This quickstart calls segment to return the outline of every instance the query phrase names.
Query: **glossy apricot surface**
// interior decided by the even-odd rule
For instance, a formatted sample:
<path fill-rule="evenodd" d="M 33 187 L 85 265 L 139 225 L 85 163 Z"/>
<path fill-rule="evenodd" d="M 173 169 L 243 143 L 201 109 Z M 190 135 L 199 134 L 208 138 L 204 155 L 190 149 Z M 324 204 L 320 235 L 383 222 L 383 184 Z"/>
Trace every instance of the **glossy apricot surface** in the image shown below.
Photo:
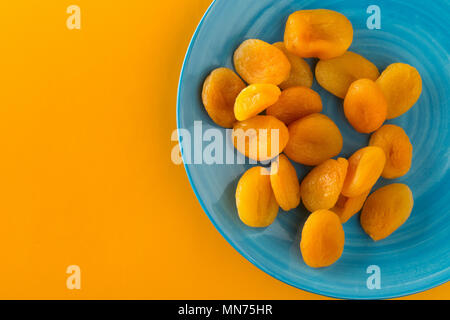
<path fill-rule="evenodd" d="M 383 126 L 372 134 L 368 145 L 377 146 L 384 150 L 386 157 L 386 164 L 381 176 L 388 179 L 399 178 L 407 173 L 411 168 L 413 152 L 413 147 L 407 134 L 401 127 L 389 124 Z"/>
<path fill-rule="evenodd" d="M 278 42 L 273 44 L 276 47 L 283 51 L 288 59 L 291 65 L 291 70 L 288 79 L 283 82 L 279 85 L 280 88 L 285 89 L 296 86 L 300 86 L 311 87 L 313 82 L 313 74 L 309 65 L 304 59 L 288 51 L 285 46 L 283 42 Z"/>
<path fill-rule="evenodd" d="M 250 39 L 244 41 L 236 50 L 233 57 L 234 65 L 237 72 L 248 84 L 263 83 L 267 83 L 277 85 L 285 81 L 290 77 L 291 65 L 283 51 L 268 43 L 257 39 Z"/>
<path fill-rule="evenodd" d="M 205 80 L 202 91 L 202 102 L 208 114 L 217 125 L 227 128 L 231 128 L 236 120 L 234 112 L 234 107 L 235 101 L 239 93 L 245 88 L 245 84 L 234 71 L 227 68 L 219 68 L 212 71 Z"/>
<path fill-rule="evenodd" d="M 276 103 L 281 93 L 280 89 L 276 86 L 271 84 L 254 84 L 248 86 L 240 92 L 236 99 L 234 107 L 234 112 L 235 118 L 239 121 L 243 121 L 255 116 L 263 111 L 268 107 Z"/>
<path fill-rule="evenodd" d="M 234 146 L 239 152 L 254 160 L 261 161 L 272 159 L 281 153 L 284 149 L 289 139 L 289 132 L 284 123 L 272 116 L 259 115 L 244 121 L 238 122 L 234 125 L 232 136 Z"/>
<path fill-rule="evenodd" d="M 236 191 L 236 204 L 239 216 L 242 222 L 248 226 L 257 228 L 266 227 L 273 223 L 278 213 L 279 207 L 272 189 L 270 179 L 270 174 L 268 170 L 262 167 L 253 167 L 244 173 L 244 175 L 239 180 Z"/>
<path fill-rule="evenodd" d="M 338 97 L 343 99 L 345 96 L 350 86 L 354 81 L 365 78 L 373 81 L 377 80 L 380 74 L 376 66 L 371 62 L 359 54 L 347 50 L 342 56 L 326 60 L 321 60 L 316 64 L 315 73 L 317 81 L 323 88 Z"/>
<path fill-rule="evenodd" d="M 410 215 L 414 204 L 413 195 L 408 186 L 404 184 L 396 183 L 380 188 L 369 196 L 363 208 L 360 219 L 362 227 L 371 238 L 376 241 L 384 239 L 390 235 L 406 222 Z"/>
<path fill-rule="evenodd" d="M 281 154 L 276 161 L 272 161 L 270 179 L 273 191 L 274 191 L 275 197 L 279 205 L 284 211 L 288 211 L 295 208 L 299 206 L 300 200 L 300 185 L 295 168 L 294 167 L 289 160 L 285 155 Z"/>
<path fill-rule="evenodd" d="M 339 198 L 334 207 L 330 210 L 337 214 L 343 224 L 347 222 L 350 218 L 359 212 L 362 208 L 370 192 L 371 191 L 367 191 L 362 194 L 358 196 L 350 198 L 345 196 L 341 194 Z"/>
<path fill-rule="evenodd" d="M 416 103 L 420 96 L 422 91 L 422 80 L 420 75 L 416 68 L 407 64 L 401 63 L 395 63 L 390 65 L 385 69 L 377 80 L 377 83 L 381 89 L 387 101 L 388 106 L 387 113 L 387 119 L 392 119 L 402 115 L 406 112 Z"/>
<path fill-rule="evenodd" d="M 324 115 L 319 113 L 315 113 L 307 116 L 295 121 L 288 126 L 289 130 L 289 140 L 284 151 L 287 156 L 292 160 L 299 163 L 310 166 L 318 165 L 326 160 L 336 156 L 340 153 L 343 145 L 343 139 L 339 129 L 331 119 Z"/>
<path fill-rule="evenodd" d="M 334 207 L 341 193 L 347 172 L 348 164 L 347 160 L 343 158 L 336 159 L 338 160 L 331 159 L 327 160 L 310 171 L 303 180 L 301 184 L 301 198 L 303 203 L 308 211 L 313 212 L 320 209 L 330 209 Z"/>
<path fill-rule="evenodd" d="M 359 196 L 371 189 L 380 177 L 386 162 L 386 157 L 384 151 L 379 147 L 373 146 L 369 146 L 358 150 L 348 159 L 349 164 L 347 174 L 342 191 L 343 195 L 351 198 Z"/>
<path fill-rule="evenodd" d="M 302 10 L 292 13 L 287 20 L 284 37 L 284 42 L 287 49 L 291 52 L 303 58 L 314 57 L 321 59 L 329 59 L 340 56 L 350 47 L 353 39 L 353 28 L 351 22 L 343 15 L 335 11 L 324 9 L 315 9 L 311 10 Z"/>
<path fill-rule="evenodd" d="M 309 266 L 315 268 L 326 267 L 332 265 L 340 258 L 344 250 L 345 236 L 341 222 L 336 214 L 328 210 L 318 210 L 311 214 L 304 225 L 301 236 L 300 248 L 304 262 Z"/>
<path fill-rule="evenodd" d="M 323 107 L 321 98 L 319 94 L 313 90 L 309 88 L 301 86 L 296 86 L 283 90 L 279 98 L 276 103 L 267 108 L 266 114 L 274 116 L 285 123 L 287 125 L 301 118 L 311 114 L 321 112 Z"/>

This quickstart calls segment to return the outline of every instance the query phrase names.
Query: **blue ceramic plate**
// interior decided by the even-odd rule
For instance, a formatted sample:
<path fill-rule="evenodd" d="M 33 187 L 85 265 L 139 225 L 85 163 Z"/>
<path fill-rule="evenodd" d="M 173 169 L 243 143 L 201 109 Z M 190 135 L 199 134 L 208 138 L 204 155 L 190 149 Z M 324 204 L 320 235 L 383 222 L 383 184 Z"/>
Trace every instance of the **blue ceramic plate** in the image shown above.
<path fill-rule="evenodd" d="M 392 62 L 404 62 L 416 67 L 423 78 L 423 92 L 417 104 L 406 114 L 387 122 L 402 126 L 411 139 L 414 149 L 412 168 L 406 176 L 396 180 L 380 180 L 375 188 L 394 182 L 407 183 L 414 193 L 415 203 L 410 219 L 387 239 L 377 242 L 372 241 L 363 231 L 357 215 L 344 225 L 346 236 L 344 253 L 337 263 L 328 268 L 314 269 L 307 267 L 302 259 L 299 248 L 300 233 L 308 214 L 302 206 L 288 213 L 280 212 L 278 218 L 270 227 L 261 230 L 248 228 L 238 219 L 234 196 L 238 178 L 252 165 L 192 164 L 194 159 L 189 160 L 189 152 L 193 156 L 194 150 L 183 149 L 186 170 L 194 190 L 204 210 L 218 230 L 237 251 L 259 268 L 281 281 L 304 290 L 332 297 L 361 299 L 399 297 L 432 288 L 449 280 L 450 274 L 450 173 L 449 169 L 450 117 L 450 32 L 448 26 L 450 19 L 450 5 L 448 1 L 396 0 L 376 0 L 381 16 L 381 29 L 369 29 L 366 22 L 373 12 L 366 13 L 373 1 L 342 0 L 216 0 L 208 10 L 197 29 L 188 50 L 180 80 L 177 111 L 178 128 L 187 129 L 192 135 L 192 142 L 202 136 L 194 136 L 194 121 L 201 121 L 203 133 L 212 128 L 218 128 L 210 119 L 202 106 L 200 93 L 203 81 L 210 71 L 221 66 L 232 68 L 232 53 L 242 41 L 249 38 L 258 38 L 271 43 L 282 40 L 285 22 L 289 14 L 300 9 L 324 8 L 338 11 L 349 18 L 354 28 L 354 39 L 350 50 L 361 54 L 376 64 L 381 71 Z M 324 104 L 324 113 L 335 121 L 344 136 L 344 146 L 341 156 L 348 157 L 356 150 L 367 145 L 369 136 L 356 133 L 345 120 L 342 110 L 342 101 L 325 91 L 315 82 L 312 88 L 320 93 Z M 381 276 L 379 286 L 374 287 L 373 271 L 379 269 Z M 300 180 L 310 169 L 297 164 Z M 223 151 L 235 154 L 233 147 L 224 142 Z M 311 58 L 310 63 L 313 68 L 315 61 Z M 210 142 L 203 142 L 204 149 Z"/>

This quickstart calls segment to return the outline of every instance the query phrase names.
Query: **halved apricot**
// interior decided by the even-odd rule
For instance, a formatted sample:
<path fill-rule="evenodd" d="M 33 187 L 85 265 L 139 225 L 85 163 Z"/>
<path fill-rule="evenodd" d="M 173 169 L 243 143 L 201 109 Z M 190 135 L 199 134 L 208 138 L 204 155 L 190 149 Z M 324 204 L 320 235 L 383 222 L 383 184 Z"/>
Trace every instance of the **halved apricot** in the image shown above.
<path fill-rule="evenodd" d="M 348 159 L 349 164 L 347 174 L 342 191 L 343 195 L 351 198 L 359 196 L 371 189 L 375 184 L 379 178 L 384 168 L 386 161 L 386 157 L 384 151 L 379 147 L 373 146 L 369 146 L 358 150 Z"/>
<path fill-rule="evenodd" d="M 234 114 L 237 120 L 240 121 L 246 120 L 260 113 L 270 106 L 277 102 L 281 93 L 280 89 L 276 86 L 271 84 L 253 84 L 242 90 L 237 97 L 235 102 L 234 109 Z"/>
<path fill-rule="evenodd" d="M 270 179 L 273 191 L 276 199 L 279 205 L 284 211 L 288 211 L 295 208 L 299 206 L 300 200 L 300 186 L 296 171 L 294 167 L 285 155 L 281 154 L 277 161 L 272 162 Z"/>
<path fill-rule="evenodd" d="M 328 209 L 333 208 L 337 201 L 342 190 L 347 171 L 348 163 L 343 157 L 336 160 L 332 159 L 327 160 L 310 171 L 303 180 L 301 184 L 301 199 L 307 210 L 311 212 L 321 209 Z"/>
<path fill-rule="evenodd" d="M 342 55 L 351 45 L 353 38 L 353 30 L 351 22 L 343 15 L 335 11 L 324 9 L 316 9 L 312 10 L 300 10 L 290 15 L 287 21 L 284 38 L 284 42 L 287 49 L 291 52 L 303 58 L 314 57 L 321 59 L 330 59 Z"/>
<path fill-rule="evenodd" d="M 281 50 L 274 46 L 261 40 L 254 39 L 250 39 L 243 42 L 234 53 L 234 65 L 237 72 L 248 84 L 263 83 L 278 85 L 289 78 L 291 67 L 289 60 Z"/>
<path fill-rule="evenodd" d="M 387 103 L 381 90 L 375 82 L 369 79 L 360 79 L 353 82 L 350 86 L 344 100 L 344 112 L 347 119 L 356 131 L 363 133 L 370 133 L 380 128 L 386 119 L 387 107 Z"/>
<path fill-rule="evenodd" d="M 360 219 L 362 227 L 371 238 L 376 241 L 384 239 L 390 235 L 406 222 L 410 215 L 414 204 L 413 195 L 411 191 L 407 185 L 397 183 L 382 187 L 369 196 L 363 208 Z"/>
<path fill-rule="evenodd" d="M 337 214 L 340 219 L 342 224 L 346 223 L 351 217 L 359 212 L 362 208 L 370 192 L 370 189 L 359 196 L 350 198 L 345 196 L 341 194 L 337 202 L 334 207 L 330 210 Z"/>
<path fill-rule="evenodd" d="M 387 109 L 387 119 L 393 119 L 405 113 L 416 103 L 420 96 L 422 91 L 422 80 L 418 70 L 408 64 L 400 63 L 395 63 L 388 66 L 382 73 L 376 82 L 381 89 L 387 101 L 388 108 Z"/>
<path fill-rule="evenodd" d="M 286 89 L 282 91 L 278 101 L 266 109 L 266 114 L 274 116 L 288 125 L 294 121 L 313 113 L 318 113 L 322 111 L 322 102 L 319 94 L 313 90 L 309 88 L 301 86 L 297 86 Z"/>
<path fill-rule="evenodd" d="M 244 82 L 240 79 L 238 75 L 228 68 L 219 68 L 212 71 L 208 76 L 203 84 L 202 99 L 204 106 L 208 114 L 217 125 L 227 128 L 231 128 L 236 120 L 234 113 L 234 106 L 236 98 L 241 91 L 245 88 Z"/>
<path fill-rule="evenodd" d="M 244 175 L 239 180 L 236 191 L 236 203 L 239 216 L 242 222 L 248 226 L 257 228 L 266 227 L 273 223 L 278 213 L 279 207 L 272 189 L 268 170 L 262 167 L 253 167 L 244 173 Z"/>
<path fill-rule="evenodd" d="M 307 265 L 314 268 L 326 267 L 335 263 L 341 256 L 344 250 L 345 236 L 341 222 L 336 214 L 327 210 L 318 210 L 311 214 L 308 218 L 303 228 L 301 238 L 300 246 L 303 259 Z"/>
<path fill-rule="evenodd" d="M 263 161 L 271 159 L 280 154 L 284 149 L 289 139 L 289 132 L 284 123 L 274 117 L 270 116 L 259 115 L 244 121 L 235 123 L 232 134 L 233 143 L 237 150 L 251 159 L 259 161 Z"/>
<path fill-rule="evenodd" d="M 402 128 L 395 125 L 388 124 L 383 126 L 374 133 L 372 135 L 369 142 L 369 145 L 374 146 L 378 146 L 384 150 L 386 157 L 386 164 L 381 176 L 388 179 L 394 179 L 405 175 L 410 169 L 412 161 L 413 148 L 408 136 Z"/>
<path fill-rule="evenodd" d="M 299 163 L 310 166 L 318 165 L 326 160 L 336 156 L 341 152 L 343 144 L 343 139 L 339 129 L 332 120 L 323 114 L 315 113 L 297 120 L 289 125 L 289 140 L 284 151 L 285 154 L 292 160 Z"/>
<path fill-rule="evenodd" d="M 319 84 L 326 90 L 338 97 L 343 99 L 345 96 L 350 86 L 354 81 L 365 78 L 376 81 L 380 74 L 376 66 L 371 62 L 359 54 L 347 50 L 342 56 L 326 60 L 321 60 L 317 63 L 315 71 L 316 78 Z"/>
<path fill-rule="evenodd" d="M 313 75 L 310 67 L 308 63 L 303 59 L 293 54 L 287 50 L 283 42 L 279 42 L 272 44 L 276 47 L 283 51 L 288 59 L 291 65 L 290 77 L 279 85 L 280 88 L 285 89 L 296 86 L 300 86 L 311 87 L 313 82 Z"/>

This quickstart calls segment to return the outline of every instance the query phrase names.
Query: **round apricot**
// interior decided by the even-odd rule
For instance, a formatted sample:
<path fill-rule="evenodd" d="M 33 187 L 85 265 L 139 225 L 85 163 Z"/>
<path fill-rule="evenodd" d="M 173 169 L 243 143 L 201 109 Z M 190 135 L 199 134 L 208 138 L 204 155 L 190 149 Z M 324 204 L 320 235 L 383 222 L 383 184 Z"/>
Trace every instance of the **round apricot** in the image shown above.
<path fill-rule="evenodd" d="M 280 88 L 285 89 L 296 86 L 300 86 L 311 87 L 313 83 L 313 75 L 310 67 L 308 63 L 303 59 L 288 51 L 285 46 L 283 42 L 279 42 L 272 44 L 276 47 L 283 51 L 289 61 L 291 65 L 290 77 L 279 85 Z"/>
<path fill-rule="evenodd" d="M 380 74 L 376 66 L 371 62 L 359 54 L 348 51 L 341 56 L 331 59 L 325 60 L 321 60 L 317 63 L 315 71 L 316 78 L 319 84 L 326 90 L 338 97 L 343 99 L 345 96 L 350 86 L 354 81 L 365 78 L 376 81 Z"/>
<path fill-rule="evenodd" d="M 410 215 L 414 204 L 413 196 L 411 191 L 407 185 L 397 183 L 382 187 L 369 196 L 363 208 L 360 219 L 361 224 L 366 233 L 374 240 L 376 241 L 384 239 L 390 235 L 406 222 Z"/>
<path fill-rule="evenodd" d="M 350 218 L 359 212 L 362 208 L 371 190 L 369 190 L 358 196 L 350 198 L 345 196 L 341 194 L 339 198 L 334 207 L 330 210 L 337 214 L 340 219 L 342 224 L 346 223 Z"/>
<path fill-rule="evenodd" d="M 335 263 L 341 256 L 344 250 L 345 236 L 341 222 L 336 214 L 327 210 L 318 210 L 311 214 L 308 218 L 303 228 L 301 237 L 300 248 L 304 262 L 309 266 L 315 268 L 326 267 Z"/>
<path fill-rule="evenodd" d="M 318 113 L 322 111 L 322 103 L 320 95 L 312 89 L 301 86 L 294 87 L 291 87 L 282 91 L 278 101 L 266 109 L 266 114 L 274 116 L 288 125 L 294 121 L 313 113 Z"/>
<path fill-rule="evenodd" d="M 344 112 L 347 119 L 356 131 L 363 133 L 370 133 L 380 128 L 386 119 L 387 107 L 387 103 L 381 90 L 375 82 L 369 79 L 360 79 L 353 82 L 350 86 L 344 100 Z"/>
<path fill-rule="evenodd" d="M 277 102 L 281 93 L 280 89 L 276 86 L 271 84 L 254 84 L 248 86 L 240 92 L 236 99 L 234 107 L 234 115 L 238 121 L 243 121 L 255 116 L 263 111 L 268 107 L 272 105 Z"/>
<path fill-rule="evenodd" d="M 303 58 L 314 57 L 321 59 L 329 59 L 340 56 L 350 47 L 353 39 L 353 30 L 351 22 L 343 15 L 335 11 L 324 9 L 316 9 L 314 10 L 300 10 L 290 15 L 287 21 L 284 37 L 284 42 L 287 50 Z"/>
<path fill-rule="evenodd" d="M 377 80 L 377 83 L 381 89 L 387 101 L 388 108 L 387 109 L 387 119 L 393 119 L 405 113 L 416 103 L 420 96 L 422 91 L 422 80 L 418 70 L 408 64 L 400 63 L 395 63 L 390 65 L 385 69 Z"/>
<path fill-rule="evenodd" d="M 266 227 L 273 223 L 278 213 L 279 207 L 271 186 L 269 171 L 262 167 L 253 167 L 244 173 L 244 175 L 239 180 L 236 191 L 236 203 L 239 216 L 242 222 L 248 226 L 257 228 Z"/>
<path fill-rule="evenodd" d="M 254 39 L 250 39 L 243 42 L 234 53 L 234 65 L 237 72 L 248 84 L 263 83 L 278 85 L 288 79 L 290 75 L 291 67 L 290 63 L 284 52 L 272 45 L 261 40 Z"/>
<path fill-rule="evenodd" d="M 274 117 L 270 116 L 259 115 L 247 120 L 235 123 L 232 134 L 233 144 L 238 151 L 251 159 L 259 161 L 263 161 L 271 159 L 279 155 L 284 149 L 289 139 L 289 132 L 284 123 Z"/>
<path fill-rule="evenodd" d="M 299 163 L 310 166 L 318 165 L 326 160 L 336 156 L 341 152 L 343 145 L 343 139 L 339 129 L 331 119 L 324 115 L 319 113 L 315 113 L 297 120 L 289 125 L 289 134 L 290 138 L 285 148 L 284 153 L 292 160 Z"/>
<path fill-rule="evenodd" d="M 343 195 L 351 198 L 359 196 L 371 189 L 375 184 L 379 178 L 384 168 L 386 161 L 386 157 L 384 151 L 380 147 L 372 146 L 368 146 L 356 151 L 348 160 L 349 164 L 347 174 L 342 191 Z"/>
<path fill-rule="evenodd" d="M 332 159 L 327 160 L 310 171 L 303 180 L 301 184 L 301 198 L 303 203 L 308 211 L 313 212 L 320 209 L 328 209 L 333 208 L 337 201 L 342 190 L 347 171 L 348 163 L 343 157 L 336 160 Z"/>
<path fill-rule="evenodd" d="M 234 112 L 234 106 L 236 98 L 241 91 L 245 88 L 244 82 L 240 79 L 238 75 L 228 68 L 219 68 L 212 71 L 208 76 L 203 84 L 202 97 L 203 104 L 208 114 L 217 125 L 227 128 L 231 128 L 236 120 Z"/>
<path fill-rule="evenodd" d="M 299 206 L 300 200 L 300 186 L 299 181 L 297 177 L 296 171 L 294 167 L 285 155 L 281 154 L 277 161 L 272 162 L 270 179 L 273 191 L 276 199 L 279 205 L 284 211 L 288 211 L 295 208 Z"/>
<path fill-rule="evenodd" d="M 402 128 L 395 125 L 388 124 L 383 126 L 374 133 L 372 135 L 369 142 L 369 145 L 374 146 L 378 146 L 384 150 L 386 157 L 386 164 L 382 173 L 382 177 L 389 179 L 394 179 L 403 176 L 409 171 L 412 162 L 413 148 L 408 136 Z"/>

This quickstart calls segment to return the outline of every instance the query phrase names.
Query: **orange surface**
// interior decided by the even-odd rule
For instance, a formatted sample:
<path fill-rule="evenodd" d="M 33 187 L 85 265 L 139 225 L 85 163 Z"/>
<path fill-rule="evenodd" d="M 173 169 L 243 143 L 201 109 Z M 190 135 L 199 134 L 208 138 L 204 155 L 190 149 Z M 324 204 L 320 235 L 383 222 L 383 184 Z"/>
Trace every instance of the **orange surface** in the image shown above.
<path fill-rule="evenodd" d="M 122 1 L 118 2 L 82 0 L 58 1 L 19 0 L 0 2 L 1 59 L 0 64 L 0 131 L 2 155 L 0 159 L 0 298 L 108 298 L 193 299 L 222 298 L 309 299 L 321 297 L 295 289 L 268 276 L 239 255 L 218 233 L 203 212 L 190 187 L 183 167 L 173 165 L 170 159 L 172 130 L 176 128 L 175 113 L 177 83 L 184 54 L 196 25 L 209 4 L 210 0 L 148 1 Z M 81 30 L 67 30 L 66 25 L 66 7 L 75 3 L 81 7 Z M 66 267 L 73 264 L 81 267 L 81 290 L 67 290 L 66 285 Z M 448 298 L 450 293 L 449 283 L 411 298 Z"/>

